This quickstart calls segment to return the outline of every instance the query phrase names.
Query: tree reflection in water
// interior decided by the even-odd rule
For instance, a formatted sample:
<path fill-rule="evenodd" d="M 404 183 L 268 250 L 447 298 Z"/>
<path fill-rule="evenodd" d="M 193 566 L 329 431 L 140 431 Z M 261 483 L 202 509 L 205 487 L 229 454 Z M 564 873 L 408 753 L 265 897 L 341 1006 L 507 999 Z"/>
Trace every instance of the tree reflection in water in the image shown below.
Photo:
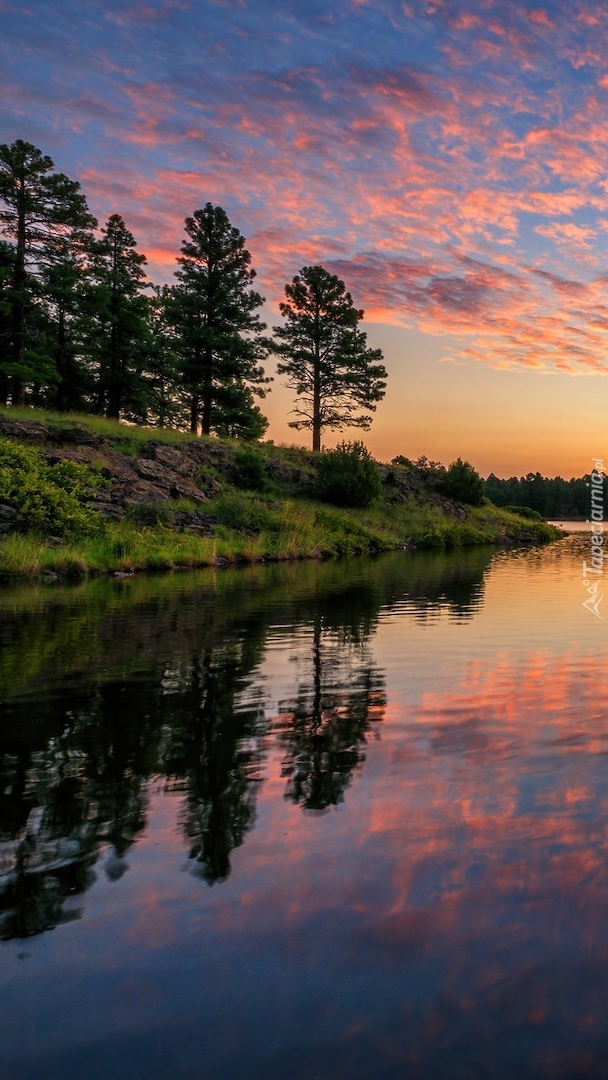
<path fill-rule="evenodd" d="M 289 779 L 285 796 L 309 810 L 323 810 L 342 801 L 354 771 L 364 760 L 364 748 L 372 723 L 382 720 L 386 703 L 383 674 L 374 666 L 364 642 L 370 631 L 357 633 L 354 628 L 337 629 L 327 625 L 320 613 L 316 613 L 313 624 L 311 652 L 304 664 L 293 699 L 280 702 L 278 715 L 272 724 L 286 750 L 283 773 Z"/>
<path fill-rule="evenodd" d="M 74 901 L 95 881 L 94 866 L 101 860 L 107 879 L 118 882 L 128 868 L 128 850 L 146 828 L 148 778 L 161 776 L 169 790 L 184 792 L 180 822 L 194 870 L 208 884 L 224 881 L 231 872 L 231 852 L 242 843 L 255 821 L 256 802 L 271 737 L 282 750 L 287 799 L 307 810 L 323 810 L 341 802 L 355 772 L 364 761 L 365 745 L 386 707 L 384 675 L 373 659 L 371 645 L 381 608 L 408 603 L 416 616 L 443 609 L 470 619 L 481 600 L 490 553 L 461 553 L 456 568 L 442 556 L 424 555 L 411 560 L 399 555 L 352 564 L 263 568 L 246 573 L 207 578 L 197 589 L 181 581 L 135 582 L 135 597 L 117 592 L 113 583 L 93 583 L 67 604 L 64 592 L 44 593 L 19 594 L 19 607 L 4 610 L 0 673 L 0 938 L 26 937 L 80 916 Z M 276 716 L 266 720 L 264 659 L 270 627 L 282 641 L 298 640 L 294 692 L 273 706 Z"/>
<path fill-rule="evenodd" d="M 265 638 L 259 627 L 251 627 L 249 633 L 239 640 L 208 649 L 172 673 L 173 691 L 166 699 L 165 720 L 168 732 L 168 745 L 163 758 L 163 772 L 177 781 L 187 795 L 180 823 L 188 839 L 190 859 L 194 859 L 197 873 L 210 884 L 226 879 L 230 872 L 230 852 L 243 842 L 246 831 L 251 828 L 255 819 L 255 801 L 257 788 L 260 783 L 263 758 L 257 740 L 263 732 L 263 718 L 256 709 L 238 709 L 236 699 L 249 674 L 259 661 Z"/>
<path fill-rule="evenodd" d="M 2 827 L 2 871 L 0 895 L 0 937 L 28 937 L 79 915 L 79 911 L 62 912 L 65 899 L 83 893 L 96 879 L 91 869 L 99 857 L 101 846 L 111 845 L 104 864 L 109 878 L 116 881 L 127 869 L 123 855 L 146 826 L 146 801 L 144 785 L 156 756 L 154 743 L 158 740 L 158 725 L 153 716 L 154 689 L 120 683 L 101 684 L 86 697 L 73 698 L 69 710 L 61 699 L 49 698 L 40 710 L 38 735 L 47 734 L 44 747 L 33 750 L 19 735 L 18 722 L 3 729 L 4 737 L 16 741 L 15 752 L 2 755 L 10 764 L 10 782 L 5 789 L 12 828 Z M 16 815 L 16 805 L 21 806 L 21 815 Z"/>

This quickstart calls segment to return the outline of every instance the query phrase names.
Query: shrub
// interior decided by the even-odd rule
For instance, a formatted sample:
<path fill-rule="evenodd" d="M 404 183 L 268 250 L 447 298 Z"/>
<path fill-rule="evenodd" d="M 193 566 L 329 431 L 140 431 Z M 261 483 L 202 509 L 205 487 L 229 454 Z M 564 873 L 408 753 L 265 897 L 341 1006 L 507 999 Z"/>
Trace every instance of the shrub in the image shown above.
<path fill-rule="evenodd" d="M 36 448 L 18 445 L 8 438 L 0 438 L 0 502 L 7 504 L 19 512 L 27 529 L 42 533 L 50 533 L 64 537 L 92 534 L 102 525 L 99 515 L 85 505 L 92 489 L 106 484 L 100 476 L 82 465 L 66 461 L 51 466 Z"/>
<path fill-rule="evenodd" d="M 229 477 L 232 483 L 240 489 L 249 490 L 263 490 L 266 485 L 266 472 L 262 456 L 251 448 L 246 448 L 235 452 L 233 463 L 231 467 Z"/>
<path fill-rule="evenodd" d="M 545 517 L 537 511 L 531 508 L 525 506 L 511 505 L 503 506 L 503 509 L 516 514 L 527 519 L 535 521 L 540 521 L 545 522 Z"/>
<path fill-rule="evenodd" d="M 322 455 L 317 464 L 317 475 L 318 489 L 321 497 L 338 506 L 367 508 L 380 495 L 382 487 L 379 469 L 362 442 L 341 442 L 337 448 Z"/>
<path fill-rule="evenodd" d="M 279 515 L 258 499 L 232 492 L 223 494 L 213 502 L 212 511 L 219 524 L 236 531 L 250 534 L 278 530 L 280 524 Z"/>
<path fill-rule="evenodd" d="M 172 514 L 171 509 L 166 502 L 155 501 L 145 502 L 146 503 L 135 504 L 130 507 L 127 515 L 129 520 L 138 525 L 149 527 L 163 526 L 167 527 L 171 525 L 172 521 Z"/>
<path fill-rule="evenodd" d="M 442 480 L 441 489 L 446 496 L 474 506 L 480 506 L 484 503 L 485 491 L 485 484 L 483 480 L 470 463 L 458 458 L 449 467 Z"/>

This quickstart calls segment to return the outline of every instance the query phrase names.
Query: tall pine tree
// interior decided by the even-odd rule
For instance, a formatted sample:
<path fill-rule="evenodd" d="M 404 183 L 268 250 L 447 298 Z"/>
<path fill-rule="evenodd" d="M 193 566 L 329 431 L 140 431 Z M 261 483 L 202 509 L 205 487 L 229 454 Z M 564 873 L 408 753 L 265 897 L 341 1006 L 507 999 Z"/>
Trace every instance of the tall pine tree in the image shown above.
<path fill-rule="evenodd" d="M 172 323 L 172 286 L 152 286 L 152 295 L 147 298 L 147 310 L 148 332 L 142 370 L 142 378 L 144 389 L 144 413 L 141 419 L 148 425 L 185 427 L 186 418 L 184 396 L 180 393 L 179 376 L 178 334 Z"/>
<path fill-rule="evenodd" d="M 224 209 L 209 202 L 184 221 L 187 238 L 183 241 L 176 274 L 179 284 L 173 289 L 173 320 L 180 338 L 181 378 L 190 398 L 190 430 L 206 434 L 223 431 L 227 425 L 235 428 L 234 406 L 240 411 L 245 428 L 259 428 L 259 409 L 252 405 L 251 393 L 264 397 L 264 384 L 269 383 L 259 362 L 269 352 L 269 343 L 263 336 L 265 326 L 256 312 L 265 299 L 250 287 L 256 275 L 243 236 L 230 223 Z"/>
<path fill-rule="evenodd" d="M 53 361 L 56 372 L 55 380 L 47 395 L 49 404 L 61 411 L 85 411 L 89 406 L 93 390 L 91 366 L 88 357 L 92 335 L 90 312 L 90 279 L 97 243 L 90 229 L 74 231 L 72 236 L 57 243 L 53 260 L 41 268 L 41 301 L 44 308 L 44 347 L 46 355 Z"/>
<path fill-rule="evenodd" d="M 143 408 L 140 373 L 147 333 L 147 301 L 143 292 L 144 286 L 146 257 L 136 251 L 136 240 L 119 214 L 112 214 L 102 232 L 102 239 L 98 245 L 94 273 L 95 282 L 92 303 L 96 318 L 97 358 L 98 369 L 96 395 L 97 409 L 110 417 L 118 419 L 123 414 L 140 416 Z"/>
<path fill-rule="evenodd" d="M 6 404 L 9 394 L 9 378 L 6 366 L 2 361 L 2 357 L 7 357 L 10 353 L 12 338 L 11 298 L 14 269 L 14 247 L 5 241 L 0 240 L 0 402 Z"/>
<path fill-rule="evenodd" d="M 368 430 L 377 402 L 384 398 L 387 374 L 381 350 L 367 348 L 366 335 L 357 328 L 365 312 L 356 309 L 343 281 L 320 266 L 304 267 L 285 287 L 287 302 L 280 304 L 280 310 L 286 321 L 284 325 L 273 329 L 280 343 L 274 347 L 283 359 L 277 365 L 278 373 L 287 375 L 287 386 L 295 391 L 298 399 L 293 412 L 297 418 L 289 423 L 292 428 L 312 430 L 312 451 L 320 451 L 322 430 L 356 426 Z"/>
<path fill-rule="evenodd" d="M 27 385 L 38 386 L 56 381 L 52 363 L 40 347 L 40 277 L 43 271 L 61 258 L 66 244 L 70 243 L 76 232 L 92 229 L 97 223 L 89 213 L 78 183 L 61 173 L 55 173 L 53 160 L 30 143 L 18 140 L 10 145 L 0 143 L 0 224 L 3 234 L 13 246 L 14 255 L 9 294 L 10 318 L 9 349 L 1 361 L 0 400 L 5 404 L 10 394 L 13 405 L 23 403 Z"/>

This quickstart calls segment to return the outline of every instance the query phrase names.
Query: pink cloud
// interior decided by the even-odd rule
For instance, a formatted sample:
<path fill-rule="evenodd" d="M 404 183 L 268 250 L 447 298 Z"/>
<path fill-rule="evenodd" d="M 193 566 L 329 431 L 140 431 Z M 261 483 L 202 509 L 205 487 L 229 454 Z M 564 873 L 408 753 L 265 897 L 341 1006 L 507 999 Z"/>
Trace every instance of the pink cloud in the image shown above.
<path fill-rule="evenodd" d="M 607 21 L 596 5 L 580 2 L 569 18 L 550 8 L 486 4 L 454 5 L 435 3 L 425 15 L 412 5 L 386 13 L 394 39 L 419 25 L 436 35 L 435 51 L 382 65 L 377 55 L 331 52 L 322 63 L 315 51 L 318 27 L 310 25 L 310 57 L 289 57 L 289 43 L 303 23 L 291 17 L 281 27 L 280 62 L 254 50 L 248 5 L 228 4 L 230 31 L 251 50 L 240 54 L 231 38 L 211 46 L 199 66 L 137 70 L 136 57 L 112 52 L 104 41 L 95 55 L 95 80 L 78 92 L 63 70 L 48 84 L 48 107 L 64 137 L 72 132 L 91 140 L 78 176 L 99 218 L 120 211 L 150 257 L 150 273 L 167 278 L 181 242 L 184 216 L 208 200 L 223 205 L 246 236 L 269 301 L 276 306 L 285 282 L 307 262 L 328 262 L 355 288 L 369 317 L 454 338 L 453 355 L 490 364 L 602 370 L 605 349 L 600 280 L 608 207 L 608 124 L 605 120 Z M 123 28 L 164 26 L 193 12 L 192 5 L 149 2 L 115 12 Z M 13 87 L 8 75 L 1 105 L 26 113 L 42 109 L 41 94 L 30 86 L 9 103 Z M 347 4 L 344 17 L 355 22 L 375 18 L 374 4 Z M 568 81 L 576 64 L 589 67 L 589 75 Z M 248 59 L 236 64 L 230 50 Z"/>
<path fill-rule="evenodd" d="M 530 11 L 528 16 L 531 22 L 537 25 L 541 25 L 550 28 L 554 28 L 554 23 L 549 18 L 546 11 L 542 9 L 535 9 Z"/>

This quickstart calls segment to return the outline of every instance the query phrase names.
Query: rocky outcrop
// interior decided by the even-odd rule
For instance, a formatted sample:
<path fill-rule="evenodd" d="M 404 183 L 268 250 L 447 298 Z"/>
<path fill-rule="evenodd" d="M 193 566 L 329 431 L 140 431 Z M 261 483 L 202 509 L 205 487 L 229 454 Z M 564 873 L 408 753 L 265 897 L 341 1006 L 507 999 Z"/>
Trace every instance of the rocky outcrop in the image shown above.
<path fill-rule="evenodd" d="M 96 435 L 77 425 L 44 423 L 37 420 L 22 420 L 0 415 L 0 434 L 24 443 L 37 446 L 51 465 L 66 460 L 93 469 L 106 480 L 105 488 L 91 490 L 89 505 L 108 519 L 119 520 L 125 516 L 139 513 L 141 520 L 155 515 L 174 527 L 192 530 L 201 535 L 208 535 L 215 519 L 203 510 L 177 510 L 173 505 L 181 499 L 202 507 L 222 489 L 222 482 L 217 477 L 228 473 L 234 460 L 234 452 L 227 446 L 211 439 L 170 445 L 153 438 L 142 445 L 134 444 L 134 454 L 117 450 L 109 439 Z M 12 507 L 0 505 L 0 537 L 20 528 L 20 517 Z M 122 444 L 128 444 L 128 427 Z"/>

